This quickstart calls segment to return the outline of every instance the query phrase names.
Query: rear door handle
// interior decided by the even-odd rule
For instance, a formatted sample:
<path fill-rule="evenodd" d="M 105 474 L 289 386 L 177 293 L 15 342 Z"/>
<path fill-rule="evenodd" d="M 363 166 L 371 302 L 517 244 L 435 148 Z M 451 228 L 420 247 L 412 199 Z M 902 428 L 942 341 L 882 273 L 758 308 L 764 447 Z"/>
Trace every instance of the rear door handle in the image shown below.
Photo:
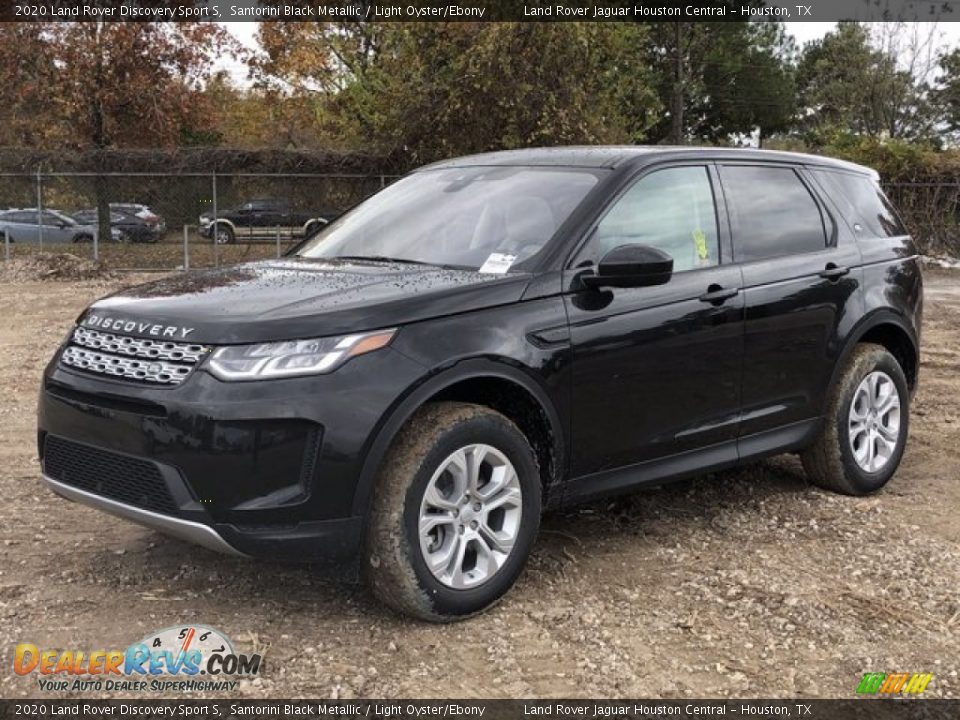
<path fill-rule="evenodd" d="M 703 302 L 707 302 L 719 305 L 731 298 L 737 296 L 739 292 L 738 288 L 725 288 L 716 284 L 711 284 L 708 288 L 706 293 L 699 296 L 699 300 Z"/>
<path fill-rule="evenodd" d="M 827 264 L 824 270 L 819 273 L 820 277 L 832 280 L 836 280 L 850 272 L 849 268 L 845 266 L 839 266 L 831 262 Z"/>

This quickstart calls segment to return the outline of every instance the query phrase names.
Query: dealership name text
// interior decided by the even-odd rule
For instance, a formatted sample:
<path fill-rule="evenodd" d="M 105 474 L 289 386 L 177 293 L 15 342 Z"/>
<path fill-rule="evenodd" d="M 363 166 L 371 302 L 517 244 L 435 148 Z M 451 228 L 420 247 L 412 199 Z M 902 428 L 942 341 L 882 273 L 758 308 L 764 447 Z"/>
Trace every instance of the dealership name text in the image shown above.
<path fill-rule="evenodd" d="M 539 17 L 555 19 L 578 18 L 608 19 L 621 18 L 625 19 L 659 17 L 725 17 L 730 14 L 746 17 L 792 17 L 791 12 L 785 7 L 763 7 L 743 6 L 731 9 L 725 6 L 686 5 L 682 7 L 651 5 L 640 5 L 628 6 L 624 5 L 610 6 L 598 5 L 590 7 L 558 5 L 524 6 L 524 17 Z M 809 15 L 810 13 L 800 9 L 808 6 L 797 6 L 799 15 Z"/>

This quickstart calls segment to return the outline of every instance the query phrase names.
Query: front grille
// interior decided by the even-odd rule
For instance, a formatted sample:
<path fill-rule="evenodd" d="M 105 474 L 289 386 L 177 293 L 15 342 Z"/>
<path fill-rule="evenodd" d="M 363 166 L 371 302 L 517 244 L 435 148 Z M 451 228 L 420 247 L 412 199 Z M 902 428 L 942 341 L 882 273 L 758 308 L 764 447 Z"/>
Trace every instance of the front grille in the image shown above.
<path fill-rule="evenodd" d="M 44 446 L 43 463 L 45 475 L 57 481 L 129 505 L 169 515 L 177 515 L 177 507 L 157 466 L 149 461 L 131 457 L 77 443 L 52 435 L 47 435 Z"/>
<path fill-rule="evenodd" d="M 144 339 L 102 332 L 78 326 L 72 334 L 67 347 L 61 355 L 60 361 L 63 365 L 87 372 L 154 384 L 167 385 L 178 385 L 186 379 L 209 351 L 208 347 L 198 344 L 191 344 L 160 340 Z"/>

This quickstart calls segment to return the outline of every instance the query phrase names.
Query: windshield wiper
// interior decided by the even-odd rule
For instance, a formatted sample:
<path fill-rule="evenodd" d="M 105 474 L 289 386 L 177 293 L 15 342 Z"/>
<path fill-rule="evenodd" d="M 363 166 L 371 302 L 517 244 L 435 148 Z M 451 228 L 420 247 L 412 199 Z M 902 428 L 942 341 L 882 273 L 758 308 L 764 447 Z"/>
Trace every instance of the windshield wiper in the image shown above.
<path fill-rule="evenodd" d="M 435 263 L 419 260 L 391 257 L 379 255 L 341 255 L 330 258 L 319 258 L 317 259 L 350 260 L 363 260 L 377 262 L 387 262 L 418 265 L 435 267 L 447 270 L 473 270 L 477 269 L 466 265 Z"/>
<path fill-rule="evenodd" d="M 339 255 L 327 259 L 342 260 L 361 260 L 377 262 L 387 262 L 422 265 L 436 265 L 425 261 L 379 255 Z"/>

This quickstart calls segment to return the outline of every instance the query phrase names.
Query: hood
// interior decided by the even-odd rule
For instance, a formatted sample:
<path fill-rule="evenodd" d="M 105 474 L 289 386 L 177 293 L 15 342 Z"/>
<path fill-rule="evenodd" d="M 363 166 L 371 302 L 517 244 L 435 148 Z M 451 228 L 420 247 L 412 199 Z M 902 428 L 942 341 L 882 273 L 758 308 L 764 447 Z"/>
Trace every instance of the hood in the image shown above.
<path fill-rule="evenodd" d="M 519 301 L 531 277 L 526 274 L 497 275 L 411 264 L 289 258 L 177 275 L 121 291 L 95 302 L 81 317 L 79 323 L 141 337 L 157 337 L 213 344 L 230 344 L 328 336 L 399 326 L 409 323 Z"/>

